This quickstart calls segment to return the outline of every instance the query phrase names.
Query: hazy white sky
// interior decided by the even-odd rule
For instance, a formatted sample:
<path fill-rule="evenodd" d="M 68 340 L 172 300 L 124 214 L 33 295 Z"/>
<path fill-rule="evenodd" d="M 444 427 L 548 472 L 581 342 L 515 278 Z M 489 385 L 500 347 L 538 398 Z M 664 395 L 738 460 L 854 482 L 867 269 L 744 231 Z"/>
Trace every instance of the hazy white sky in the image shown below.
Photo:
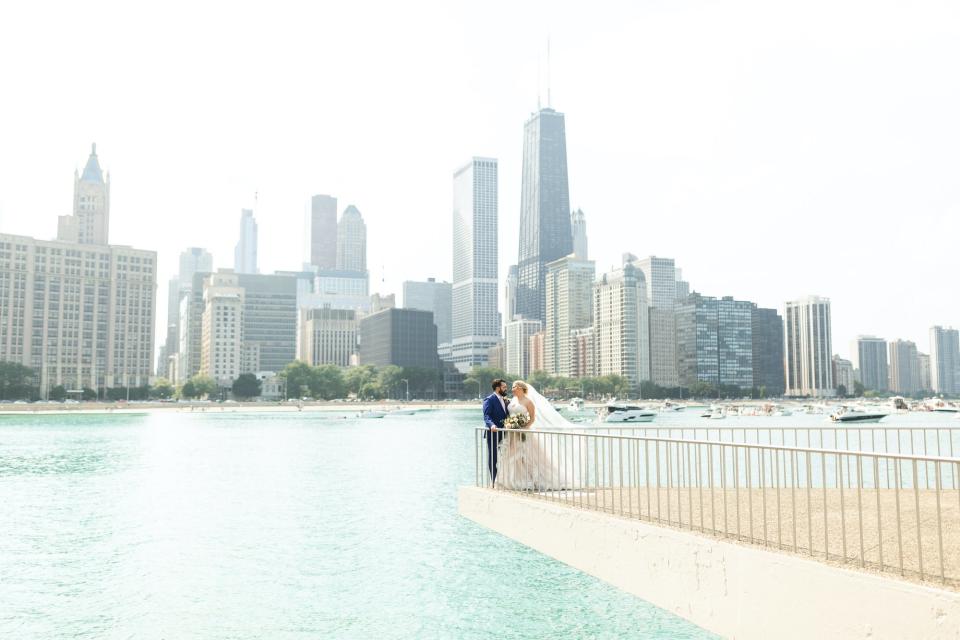
<path fill-rule="evenodd" d="M 956 279 L 960 259 L 960 2 L 750 2 L 518 2 L 155 3 L 149 8 L 131 2 L 7 3 L 0 18 L 0 231 L 52 238 L 57 215 L 71 211 L 73 169 L 84 165 L 92 141 L 112 179 L 111 241 L 160 252 L 159 318 L 165 318 L 166 283 L 184 246 L 204 246 L 213 252 L 216 267 L 231 267 L 241 212 L 259 191 L 260 271 L 297 268 L 302 260 L 304 206 L 311 193 L 327 193 L 359 208 L 367 221 L 372 290 L 399 293 L 402 280 L 451 277 L 451 176 L 473 154 L 500 159 L 500 277 L 516 259 L 523 121 L 537 104 L 539 68 L 545 77 L 547 35 L 552 41 L 552 104 L 566 114 L 571 202 L 586 211 L 591 250 L 600 271 L 618 262 L 622 251 L 675 257 L 694 289 L 709 295 L 733 295 L 773 307 L 808 292 L 833 298 L 834 350 L 848 356 L 850 340 L 860 332 L 914 340 L 926 351 L 930 324 L 960 324 Z"/>

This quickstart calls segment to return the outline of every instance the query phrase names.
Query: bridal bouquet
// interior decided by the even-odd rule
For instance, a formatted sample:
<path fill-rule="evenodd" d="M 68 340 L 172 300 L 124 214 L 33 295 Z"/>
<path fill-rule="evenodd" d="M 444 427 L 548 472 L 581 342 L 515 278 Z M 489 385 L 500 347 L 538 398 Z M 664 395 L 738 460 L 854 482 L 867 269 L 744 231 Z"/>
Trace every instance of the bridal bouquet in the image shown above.
<path fill-rule="evenodd" d="M 528 416 L 522 413 L 516 413 L 507 417 L 504 421 L 504 428 L 512 430 L 520 430 L 525 429 L 529 420 Z M 521 440 L 525 441 L 525 435 L 521 433 Z"/>

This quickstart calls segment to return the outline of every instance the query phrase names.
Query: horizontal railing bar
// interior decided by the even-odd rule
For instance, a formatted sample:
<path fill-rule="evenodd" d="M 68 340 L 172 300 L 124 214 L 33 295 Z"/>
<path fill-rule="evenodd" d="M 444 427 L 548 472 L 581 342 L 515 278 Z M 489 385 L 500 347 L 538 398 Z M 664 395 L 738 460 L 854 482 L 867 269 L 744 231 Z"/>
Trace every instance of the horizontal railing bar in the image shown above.
<path fill-rule="evenodd" d="M 696 444 L 717 446 L 749 448 L 776 451 L 797 452 L 871 457 L 876 458 L 948 463 L 955 464 L 960 462 L 960 457 L 926 456 L 897 453 L 891 453 L 851 450 L 795 447 L 767 444 L 730 442 L 726 441 L 652 437 L 618 434 L 584 433 L 576 430 L 548 431 L 538 429 L 534 430 L 498 429 L 499 432 L 522 432 L 549 435 L 574 436 L 586 436 L 594 438 L 604 438 L 669 443 Z M 475 427 L 480 431 L 488 431 L 486 427 Z"/>

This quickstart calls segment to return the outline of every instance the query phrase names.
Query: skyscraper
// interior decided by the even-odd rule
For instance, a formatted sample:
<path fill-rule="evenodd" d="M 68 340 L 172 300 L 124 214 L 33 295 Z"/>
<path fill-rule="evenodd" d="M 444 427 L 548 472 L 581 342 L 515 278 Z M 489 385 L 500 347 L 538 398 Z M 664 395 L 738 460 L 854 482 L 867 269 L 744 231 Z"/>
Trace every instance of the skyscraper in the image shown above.
<path fill-rule="evenodd" d="M 919 359 L 915 342 L 902 340 L 894 340 L 889 343 L 889 389 L 899 394 L 911 394 L 920 390 Z"/>
<path fill-rule="evenodd" d="M 500 341 L 500 320 L 498 306 L 498 201 L 498 167 L 496 159 L 475 157 L 453 175 L 453 275 L 452 298 L 452 360 L 460 371 L 466 373 L 475 366 L 486 364 L 488 350 Z"/>
<path fill-rule="evenodd" d="M 960 343 L 958 330 L 939 326 L 935 326 L 930 329 L 930 373 L 932 390 L 940 394 L 955 394 L 960 393 L 960 370 Z"/>
<path fill-rule="evenodd" d="M 719 299 L 694 293 L 684 302 L 678 305 L 676 322 L 678 342 L 677 348 L 679 383 L 687 387 L 697 382 L 706 382 L 718 386 L 735 386 L 746 390 L 753 386 L 754 370 L 753 366 L 752 303 L 727 297 Z"/>
<path fill-rule="evenodd" d="M 588 240 L 586 228 L 585 213 L 580 209 L 575 209 L 571 215 L 571 223 L 573 239 L 573 255 L 584 261 L 588 259 Z"/>
<path fill-rule="evenodd" d="M 536 320 L 528 320 L 519 318 L 505 324 L 505 369 L 507 373 L 524 378 L 528 377 L 532 373 L 530 355 L 530 338 L 541 330 L 541 323 Z"/>
<path fill-rule="evenodd" d="M 888 389 L 889 381 L 889 373 L 887 355 L 887 344 L 884 339 L 873 336 L 862 335 L 857 337 L 852 347 L 854 367 L 859 371 L 860 378 L 865 390 L 873 390 L 880 391 Z"/>
<path fill-rule="evenodd" d="M 169 281 L 168 286 L 167 332 L 164 347 L 165 353 L 168 357 L 179 353 L 181 312 L 180 305 L 183 298 L 189 294 L 195 273 L 210 273 L 213 269 L 213 256 L 203 248 L 191 247 L 181 252 L 179 259 L 179 270 L 177 276 Z M 172 380 L 177 379 L 178 373 L 169 363 L 157 369 L 158 375 L 167 376 Z"/>
<path fill-rule="evenodd" d="M 593 336 L 594 343 L 593 366 L 596 376 L 617 375 L 625 377 L 632 385 L 637 386 L 650 379 L 650 372 L 647 288 L 643 272 L 628 261 L 623 267 L 601 275 L 593 288 L 594 301 Z"/>
<path fill-rule="evenodd" d="M 592 325 L 592 292 L 595 273 L 595 264 L 591 261 L 579 259 L 571 255 L 551 262 L 547 264 L 546 286 L 546 313 L 544 327 L 544 362 L 545 370 L 553 375 L 572 377 L 573 354 L 571 348 L 571 333 L 575 330 L 585 328 Z"/>
<path fill-rule="evenodd" d="M 765 391 L 766 396 L 782 396 L 785 390 L 784 373 L 784 327 L 782 318 L 776 309 L 763 308 L 753 305 L 752 316 L 754 387 Z"/>
<path fill-rule="evenodd" d="M 309 204 L 307 236 L 309 245 L 308 259 L 310 264 L 322 270 L 332 270 L 337 268 L 337 240 L 338 236 L 337 209 L 337 199 L 328 195 L 313 195 Z"/>
<path fill-rule="evenodd" d="M 74 184 L 73 215 L 59 217 L 57 239 L 61 241 L 87 244 L 108 245 L 109 227 L 109 199 L 110 191 L 109 174 L 105 177 L 100 166 L 96 151 L 96 144 L 93 143 L 91 153 L 82 174 L 75 171 Z"/>
<path fill-rule="evenodd" d="M 198 272 L 205 273 L 213 272 L 213 256 L 206 250 L 199 247 L 190 247 L 181 252 L 179 259 L 179 266 L 178 277 L 181 290 L 191 288 L 194 274 Z"/>
<path fill-rule="evenodd" d="M 337 226 L 336 269 L 340 271 L 348 271 L 367 274 L 366 233 L 366 225 L 359 210 L 353 205 L 348 205 L 344 211 Z"/>
<path fill-rule="evenodd" d="M 287 275 L 267 274 L 237 274 L 236 280 L 243 293 L 243 340 L 246 349 L 256 349 L 259 355 L 253 371 L 240 371 L 244 373 L 264 371 L 279 372 L 296 358 L 297 324 L 298 318 L 296 277 Z"/>
<path fill-rule="evenodd" d="M 830 299 L 816 296 L 810 296 L 793 301 L 787 302 L 785 306 L 785 348 L 786 394 L 793 396 L 831 397 L 835 395 L 832 360 L 832 331 Z"/>
<path fill-rule="evenodd" d="M 60 241 L 45 241 L 23 236 L 0 234 L 0 361 L 16 362 L 33 368 L 44 399 L 52 387 L 62 385 L 70 389 L 90 388 L 99 391 L 105 388 L 147 385 L 153 369 L 156 289 L 156 253 L 120 246 L 80 244 Z"/>
<path fill-rule="evenodd" d="M 359 320 L 354 310 L 323 308 L 318 309 L 305 309 L 301 311 L 299 351 L 298 355 L 299 359 L 313 366 L 329 364 L 345 367 L 351 365 L 351 358 L 357 353 Z"/>
<path fill-rule="evenodd" d="M 837 355 L 832 356 L 832 374 L 834 383 L 838 394 L 853 395 L 856 381 L 853 364 L 850 360 L 844 359 Z"/>
<path fill-rule="evenodd" d="M 437 329 L 438 348 L 442 345 L 449 345 L 452 340 L 452 284 L 447 282 L 437 282 L 435 278 L 428 278 L 427 282 L 407 281 L 403 282 L 403 307 L 409 309 L 418 309 L 432 312 Z"/>
<path fill-rule="evenodd" d="M 520 221 L 517 304 L 517 313 L 528 319 L 545 320 L 546 306 L 546 264 L 573 253 L 568 182 L 564 115 L 550 108 L 544 108 L 533 114 L 525 123 L 524 136 Z"/>
<path fill-rule="evenodd" d="M 234 271 L 237 273 L 254 274 L 258 272 L 258 228 L 252 209 L 242 209 L 241 214 L 239 240 L 235 248 Z"/>
<path fill-rule="evenodd" d="M 929 354 L 919 353 L 917 354 L 918 370 L 918 382 L 920 391 L 928 391 L 932 390 L 930 367 L 930 358 Z"/>
<path fill-rule="evenodd" d="M 503 316 L 504 314 L 505 324 L 517 319 L 516 302 L 517 298 L 518 274 L 518 269 L 517 265 L 510 265 L 506 280 L 504 292 L 504 303 L 505 301 Z"/>
<path fill-rule="evenodd" d="M 200 373 L 215 379 L 221 386 L 227 386 L 242 373 L 243 321 L 244 292 L 237 282 L 238 275 L 228 270 L 210 275 L 203 281 L 203 309 L 201 323 Z"/>
<path fill-rule="evenodd" d="M 641 259 L 627 253 L 623 260 L 633 264 L 643 272 L 647 290 L 647 299 L 649 307 L 649 343 L 650 373 L 651 379 L 655 384 L 666 387 L 676 387 L 679 383 L 676 348 L 677 340 L 675 317 L 678 290 L 677 277 L 674 259 L 652 256 Z"/>

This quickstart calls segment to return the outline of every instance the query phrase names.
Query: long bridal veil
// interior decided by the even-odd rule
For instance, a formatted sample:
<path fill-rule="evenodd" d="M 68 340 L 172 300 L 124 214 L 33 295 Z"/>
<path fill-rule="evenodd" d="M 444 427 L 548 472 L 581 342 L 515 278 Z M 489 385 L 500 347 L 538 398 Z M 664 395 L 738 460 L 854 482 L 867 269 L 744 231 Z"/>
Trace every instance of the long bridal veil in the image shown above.
<path fill-rule="evenodd" d="M 567 490 L 579 486 L 579 462 L 581 458 L 581 438 L 573 434 L 575 425 L 566 419 L 555 409 L 550 401 L 527 382 L 527 395 L 535 407 L 535 419 L 530 431 L 557 432 L 568 431 L 572 433 L 532 433 L 530 438 L 541 468 L 541 476 L 540 489 L 558 490 L 562 489 Z"/>
<path fill-rule="evenodd" d="M 533 403 L 536 414 L 534 430 L 555 431 L 575 428 L 573 424 L 561 416 L 561 414 L 553 407 L 552 403 L 541 394 L 531 384 L 527 383 L 527 395 Z"/>

